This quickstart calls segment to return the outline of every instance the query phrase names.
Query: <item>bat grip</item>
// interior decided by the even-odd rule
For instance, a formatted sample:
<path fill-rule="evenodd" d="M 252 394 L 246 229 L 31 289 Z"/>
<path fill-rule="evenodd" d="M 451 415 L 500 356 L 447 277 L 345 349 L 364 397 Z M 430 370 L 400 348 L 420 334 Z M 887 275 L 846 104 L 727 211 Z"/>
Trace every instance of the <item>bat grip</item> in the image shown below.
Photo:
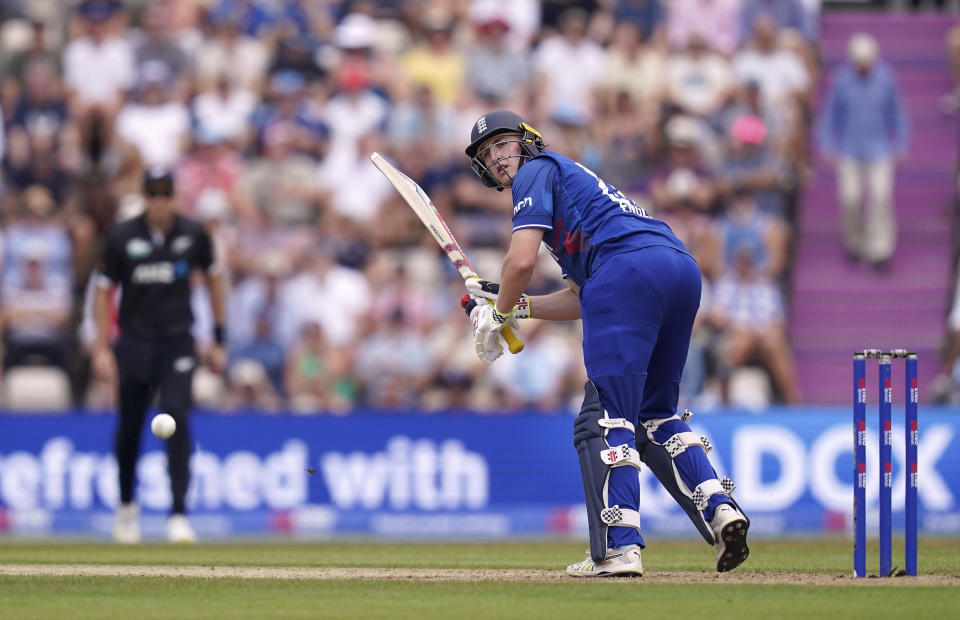
<path fill-rule="evenodd" d="M 505 326 L 501 331 L 501 333 L 508 345 L 509 350 L 512 354 L 516 354 L 520 352 L 524 349 L 524 343 L 513 332 L 509 326 Z"/>

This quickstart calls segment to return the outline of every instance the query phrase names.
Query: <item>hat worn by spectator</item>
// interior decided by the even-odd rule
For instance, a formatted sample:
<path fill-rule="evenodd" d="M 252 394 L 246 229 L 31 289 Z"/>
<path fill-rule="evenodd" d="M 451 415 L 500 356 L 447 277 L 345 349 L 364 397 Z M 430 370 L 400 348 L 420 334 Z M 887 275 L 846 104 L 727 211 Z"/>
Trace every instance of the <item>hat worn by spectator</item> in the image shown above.
<path fill-rule="evenodd" d="M 509 24 L 505 19 L 498 15 L 492 15 L 475 21 L 476 28 L 479 34 L 486 36 L 500 35 L 504 34 L 510 30 Z"/>
<path fill-rule="evenodd" d="M 739 144 L 748 144 L 757 146 L 761 145 L 765 142 L 767 135 L 767 130 L 764 123 L 759 117 L 752 115 L 744 115 L 736 119 L 731 129 L 730 134 L 733 141 Z"/>
<path fill-rule="evenodd" d="M 675 116 L 668 121 L 665 130 L 668 142 L 673 146 L 695 146 L 698 141 L 699 131 L 695 121 L 689 117 L 680 115 L 681 116 Z"/>
<path fill-rule="evenodd" d="M 376 26 L 375 21 L 367 15 L 356 13 L 351 13 L 346 16 L 336 28 L 334 34 L 334 42 L 337 47 L 346 50 L 357 50 L 371 48 L 374 41 Z"/>

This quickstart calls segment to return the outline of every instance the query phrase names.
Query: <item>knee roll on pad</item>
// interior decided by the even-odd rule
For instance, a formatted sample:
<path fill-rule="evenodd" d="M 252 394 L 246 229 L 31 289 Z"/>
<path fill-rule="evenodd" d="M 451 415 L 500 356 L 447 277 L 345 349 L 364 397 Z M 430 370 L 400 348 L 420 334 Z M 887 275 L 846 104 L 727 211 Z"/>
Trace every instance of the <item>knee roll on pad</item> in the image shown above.
<path fill-rule="evenodd" d="M 663 418 L 652 419 L 642 423 L 642 427 L 636 432 L 636 446 L 641 458 L 671 495 L 684 510 L 708 544 L 715 544 L 713 531 L 702 512 L 708 507 L 710 497 L 717 494 L 724 494 L 730 496 L 735 486 L 729 478 L 705 480 L 692 490 L 684 483 L 674 462 L 677 457 L 688 449 L 699 447 L 707 454 L 713 448 L 706 437 L 697 435 L 689 430 L 674 433 L 660 443 L 655 438 L 655 433 L 668 422 L 676 420 L 686 424 L 693 415 L 688 409 L 681 414 Z"/>
<path fill-rule="evenodd" d="M 607 440 L 610 429 L 623 429 L 635 434 L 635 428 L 628 420 L 621 418 L 610 418 L 601 403 L 598 391 L 591 381 L 585 384 L 585 398 L 574 425 L 574 445 L 577 450 L 583 482 L 588 519 L 591 558 L 598 563 L 606 556 L 608 527 L 616 526 L 640 528 L 640 519 L 637 511 L 629 508 L 622 508 L 618 505 L 610 506 L 608 500 L 608 486 L 610 473 L 613 468 L 632 465 L 639 472 L 641 465 L 639 453 L 628 444 L 611 446 Z"/>

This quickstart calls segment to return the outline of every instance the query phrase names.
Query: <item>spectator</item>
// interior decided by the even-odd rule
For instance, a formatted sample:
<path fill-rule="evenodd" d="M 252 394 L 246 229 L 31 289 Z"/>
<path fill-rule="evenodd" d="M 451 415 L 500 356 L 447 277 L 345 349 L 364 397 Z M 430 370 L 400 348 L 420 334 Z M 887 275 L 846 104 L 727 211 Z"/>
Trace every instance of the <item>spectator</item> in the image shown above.
<path fill-rule="evenodd" d="M 351 373 L 351 356 L 345 348 L 333 348 L 325 339 L 321 325 L 318 321 L 308 321 L 304 326 L 302 337 L 292 347 L 287 357 L 285 373 L 285 387 L 290 400 L 291 407 L 297 412 L 324 411 L 341 414 L 346 412 L 356 399 L 356 386 Z"/>
<path fill-rule="evenodd" d="M 197 94 L 192 103 L 192 116 L 195 120 L 196 125 L 204 131 L 217 136 L 239 149 L 246 148 L 248 141 L 247 134 L 251 117 L 259 101 L 258 94 L 235 86 L 226 74 L 221 74 L 217 79 L 214 87 Z"/>
<path fill-rule="evenodd" d="M 51 65 L 56 76 L 60 73 L 60 56 L 52 43 L 48 30 L 48 26 L 41 20 L 32 20 L 31 25 L 31 37 L 28 47 L 23 51 L 13 54 L 9 60 L 3 64 L 6 73 L 18 80 L 25 80 L 27 73 L 27 68 L 32 64 L 39 63 Z"/>
<path fill-rule="evenodd" d="M 728 57 L 736 50 L 740 41 L 740 23 L 742 7 L 742 0 L 674 0 L 669 4 L 666 29 L 670 47 L 677 49 L 687 49 L 692 37 L 697 36 L 701 37 L 709 48 Z"/>
<path fill-rule="evenodd" d="M 749 35 L 758 16 L 765 15 L 770 17 L 778 30 L 786 29 L 788 28 L 800 32 L 807 41 L 811 42 L 815 40 L 817 30 L 815 21 L 805 8 L 800 0 L 745 0 L 741 17 L 741 37 L 744 41 Z"/>
<path fill-rule="evenodd" d="M 377 134 L 368 134 L 357 137 L 356 145 L 349 154 L 328 157 L 319 168 L 319 184 L 329 195 L 329 201 L 332 212 L 337 216 L 347 217 L 356 222 L 369 226 L 379 217 L 383 205 L 387 200 L 396 198 L 396 193 L 392 186 L 375 167 L 370 164 L 369 154 L 379 149 L 382 142 Z M 365 188 L 362 193 L 355 190 L 359 187 Z"/>
<path fill-rule="evenodd" d="M 251 38 L 263 37 L 274 23 L 274 17 L 262 1 L 258 0 L 220 0 L 214 4 L 210 14 L 214 19 L 235 21 L 240 32 Z"/>
<path fill-rule="evenodd" d="M 753 192 L 744 185 L 739 185 L 732 192 L 727 210 L 717 222 L 716 238 L 719 246 L 718 255 L 723 259 L 722 272 L 728 272 L 736 268 L 737 253 L 748 253 L 753 262 L 751 267 L 754 272 L 774 282 L 783 275 L 786 264 L 789 247 L 789 239 L 788 230 L 783 221 L 764 212 L 759 208 Z"/>
<path fill-rule="evenodd" d="M 507 24 L 510 35 L 507 39 L 506 44 L 509 49 L 518 54 L 528 54 L 532 42 L 540 32 L 541 16 L 541 0 L 470 0 L 468 15 L 474 24 L 481 24 L 493 20 L 502 20 Z"/>
<path fill-rule="evenodd" d="M 617 24 L 630 23 L 635 25 L 639 28 L 642 40 L 646 42 L 655 42 L 662 30 L 664 22 L 664 10 L 660 0 L 615 0 L 613 8 L 613 16 Z"/>
<path fill-rule="evenodd" d="M 64 134 L 57 134 L 51 120 L 41 116 L 34 119 L 29 132 L 16 128 L 11 131 L 6 166 L 10 188 L 14 193 L 21 192 L 32 186 L 40 186 L 50 192 L 53 202 L 51 210 L 59 212 L 72 197 L 69 191 L 74 177 L 67 167 L 59 139 Z"/>
<path fill-rule="evenodd" d="M 68 371 L 69 338 L 67 329 L 72 305 L 70 280 L 47 265 L 52 250 L 42 238 L 33 238 L 24 244 L 22 258 L 25 264 L 3 281 L 0 317 L 3 328 L 4 358 L 4 371 L 16 366 L 38 364 L 55 366 Z"/>
<path fill-rule="evenodd" d="M 659 49 L 652 46 L 644 46 L 641 39 L 641 31 L 636 25 L 629 22 L 617 25 L 607 55 L 607 63 L 604 75 L 604 92 L 607 106 L 614 106 L 620 92 L 627 93 L 643 114 L 653 113 L 658 114 L 666 86 L 666 59 Z"/>
<path fill-rule="evenodd" d="M 509 44 L 512 35 L 508 21 L 499 15 L 492 15 L 474 23 L 475 35 L 475 42 L 467 51 L 464 83 L 472 92 L 475 98 L 490 105 L 501 105 L 508 108 L 511 103 L 521 104 L 525 98 L 531 71 L 529 55 L 526 50 L 520 51 L 511 48 Z"/>
<path fill-rule="evenodd" d="M 40 264 L 44 269 L 44 281 L 53 281 L 57 279 L 69 280 L 71 276 L 71 244 L 65 228 L 54 218 L 55 204 L 49 191 L 39 186 L 30 186 L 20 195 L 20 206 L 18 217 L 6 227 L 4 245 L 3 274 L 2 279 L 3 283 L 22 281 L 30 255 L 30 248 L 42 245 L 45 253 Z"/>
<path fill-rule="evenodd" d="M 224 134 L 219 133 L 213 126 L 201 125 L 196 129 L 194 138 L 195 148 L 180 164 L 176 173 L 181 211 L 187 214 L 197 214 L 197 204 L 206 192 L 216 192 L 228 198 L 230 219 L 241 218 L 248 221 L 255 219 L 255 207 L 245 180 L 247 167 L 244 161 L 226 140 Z"/>
<path fill-rule="evenodd" d="M 766 127 L 761 119 L 752 115 L 744 115 L 737 119 L 731 127 L 727 156 L 720 175 L 719 190 L 727 196 L 739 191 L 745 191 L 753 193 L 761 211 L 767 215 L 782 220 L 786 220 L 785 193 L 791 189 L 792 181 L 789 171 L 784 161 L 768 147 Z"/>
<path fill-rule="evenodd" d="M 37 59 L 27 63 L 24 69 L 24 89 L 13 109 L 10 124 L 17 130 L 30 132 L 46 130 L 55 134 L 59 133 L 67 119 L 67 107 L 56 72 L 55 65 L 47 60 Z"/>
<path fill-rule="evenodd" d="M 687 50 L 673 53 L 667 64 L 667 97 L 669 102 L 688 114 L 696 115 L 708 120 L 716 120 L 721 110 L 730 99 L 735 85 L 734 76 L 729 63 L 726 59 L 709 49 L 702 37 L 695 35 L 690 38 Z"/>
<path fill-rule="evenodd" d="M 282 125 L 286 127 L 293 142 L 292 146 L 297 152 L 316 158 L 323 156 L 326 150 L 326 142 L 329 132 L 327 127 L 311 109 L 304 97 L 306 85 L 302 76 L 294 71 L 284 71 L 271 76 L 270 87 L 271 99 L 262 105 L 255 113 L 252 120 L 257 132 L 257 147 L 261 152 L 264 147 L 264 136 L 278 126 Z"/>
<path fill-rule="evenodd" d="M 303 266 L 296 275 L 283 285 L 281 292 L 280 318 L 275 325 L 281 344 L 287 349 L 301 333 L 304 325 L 310 321 L 319 321 L 327 338 L 335 346 L 345 346 L 356 342 L 361 335 L 359 322 L 369 310 L 371 301 L 371 290 L 362 273 L 335 263 L 335 249 L 330 243 L 322 241 L 303 259 Z"/>
<path fill-rule="evenodd" d="M 292 270 L 285 257 L 276 253 L 261 255 L 257 264 L 258 270 L 247 273 L 232 290 L 228 303 L 228 333 L 231 351 L 242 349 L 255 341 L 257 337 L 258 321 L 263 317 L 271 327 L 270 339 L 277 342 L 281 341 L 280 326 L 282 308 L 280 289 Z"/>
<path fill-rule="evenodd" d="M 552 411 L 565 404 L 564 395 L 570 391 L 575 368 L 575 358 L 569 354 L 572 344 L 561 329 L 544 321 L 533 321 L 531 328 L 524 331 L 525 359 L 514 356 L 501 360 L 502 364 L 489 368 L 492 379 L 506 397 L 502 406 L 515 409 L 532 408 Z"/>
<path fill-rule="evenodd" d="M 322 116 L 330 129 L 330 146 L 326 164 L 334 166 L 341 161 L 350 162 L 358 157 L 357 141 L 361 136 L 382 130 L 388 121 L 390 110 L 389 104 L 385 98 L 372 89 L 372 65 L 362 57 L 353 57 L 338 67 L 334 75 L 337 92 L 324 104 Z M 359 16 L 351 22 L 360 25 L 356 30 L 340 30 L 348 24 L 347 17 L 337 31 L 340 45 L 369 45 L 366 36 L 373 37 L 372 26 Z M 362 54 L 365 48 L 346 48 L 346 50 L 358 49 L 357 54 Z"/>
<path fill-rule="evenodd" d="M 297 153 L 294 149 L 296 128 L 287 124 L 276 124 L 270 128 L 264 138 L 264 156 L 253 163 L 249 171 L 248 182 L 257 208 L 267 214 L 270 222 L 276 225 L 310 224 L 318 221 L 321 197 L 317 187 L 315 165 L 309 157 Z"/>
<path fill-rule="evenodd" d="M 138 74 L 142 76 L 148 64 L 161 64 L 169 77 L 168 87 L 172 99 L 181 100 L 186 98 L 191 67 L 189 59 L 183 50 L 172 37 L 170 22 L 173 15 L 168 3 L 155 3 L 148 6 L 144 12 L 141 37 L 135 51 L 135 60 Z"/>
<path fill-rule="evenodd" d="M 618 90 L 611 108 L 603 114 L 603 121 L 597 124 L 594 133 L 598 140 L 598 146 L 605 157 L 599 168 L 603 178 L 626 193 L 633 195 L 641 191 L 651 171 L 653 160 L 653 152 L 656 142 L 654 137 L 656 117 L 654 111 L 648 108 L 644 109 L 631 96 L 627 90 Z"/>
<path fill-rule="evenodd" d="M 122 108 L 116 119 L 116 132 L 119 137 L 136 146 L 146 167 L 158 166 L 168 168 L 177 164 L 187 149 L 190 132 L 190 121 L 188 109 L 183 103 L 169 99 L 173 83 L 165 63 L 157 60 L 148 60 L 141 67 L 140 82 L 138 86 L 137 100 L 129 103 Z"/>
<path fill-rule="evenodd" d="M 606 62 L 605 52 L 600 46 L 586 36 L 588 16 L 580 9 L 569 9 L 562 14 L 559 23 L 560 33 L 544 40 L 534 54 L 533 63 L 537 78 L 535 90 L 542 114 L 552 120 L 577 125 L 586 125 L 593 111 L 593 92 L 601 83 Z"/>
<path fill-rule="evenodd" d="M 748 79 L 743 85 L 734 101 L 724 112 L 723 133 L 729 135 L 735 122 L 744 116 L 754 116 L 761 120 L 766 130 L 768 146 L 776 153 L 790 162 L 797 163 L 796 141 L 802 138 L 800 130 L 802 126 L 797 116 L 800 110 L 795 107 L 789 108 L 767 104 L 766 99 L 762 96 L 760 84 L 756 81 Z"/>
<path fill-rule="evenodd" d="M 226 74 L 237 87 L 254 92 L 259 92 L 263 84 L 269 59 L 269 53 L 263 42 L 243 34 L 237 21 L 231 17 L 224 17 L 214 21 L 212 28 L 212 37 L 205 39 L 197 54 L 196 61 L 196 76 L 200 90 L 207 90 L 213 87 L 220 76 Z"/>
<path fill-rule="evenodd" d="M 748 45 L 735 56 L 733 63 L 734 70 L 740 83 L 756 82 L 767 106 L 774 107 L 791 107 L 808 100 L 811 84 L 810 77 L 801 59 L 778 43 L 778 36 L 775 23 L 767 14 L 760 14 L 756 19 L 751 28 L 752 37 Z"/>
<path fill-rule="evenodd" d="M 878 59 L 877 43 L 869 34 L 857 33 L 850 38 L 848 48 L 850 63 L 836 70 L 819 125 L 820 148 L 824 156 L 836 162 L 838 197 L 842 212 L 845 246 L 848 257 L 853 261 L 866 260 L 878 269 L 885 269 L 896 246 L 896 225 L 892 203 L 894 170 L 897 160 L 905 156 L 908 140 L 906 115 L 892 69 Z M 869 210 L 864 223 L 861 215 L 861 200 L 865 185 L 869 193 Z"/>
<path fill-rule="evenodd" d="M 250 359 L 243 359 L 238 361 L 230 367 L 228 375 L 228 388 L 226 409 L 236 411 L 255 411 L 273 413 L 279 411 L 282 402 L 279 396 L 275 391 L 266 370 L 257 361 Z"/>
<path fill-rule="evenodd" d="M 393 145 L 402 153 L 418 148 L 425 149 L 433 160 L 445 159 L 450 153 L 456 137 L 457 119 L 453 107 L 448 104 L 437 101 L 429 87 L 421 85 L 417 87 L 410 100 L 397 102 L 391 115 L 388 134 Z"/>
<path fill-rule="evenodd" d="M 421 23 L 426 39 L 425 44 L 416 46 L 405 53 L 401 59 L 400 65 L 411 90 L 419 86 L 426 86 L 440 103 L 450 105 L 455 104 L 462 87 L 465 69 L 465 59 L 463 53 L 451 43 L 452 32 L 455 25 L 454 17 L 444 10 L 434 9 L 424 13 Z"/>
<path fill-rule="evenodd" d="M 668 145 L 668 151 L 665 163 L 650 177 L 650 194 L 656 207 L 669 209 L 681 206 L 688 206 L 705 211 L 711 209 L 716 195 L 715 183 L 712 175 L 702 163 L 698 148 L 700 131 L 696 123 L 691 117 L 675 116 L 667 123 L 665 131 Z"/>
<path fill-rule="evenodd" d="M 783 299 L 777 286 L 768 278 L 761 275 L 755 267 L 757 260 L 749 246 L 742 246 L 733 250 L 733 267 L 717 284 L 710 313 L 712 324 L 724 331 L 719 357 L 733 369 L 745 366 L 756 357 L 761 361 L 770 373 L 782 401 L 788 404 L 799 402 L 793 359 L 787 332 Z"/>
<path fill-rule="evenodd" d="M 243 345 L 231 350 L 231 357 L 230 366 L 232 367 L 241 362 L 251 360 L 255 362 L 263 369 L 270 381 L 274 392 L 282 392 L 284 384 L 283 376 L 284 372 L 285 354 L 284 349 L 272 337 L 272 322 L 273 318 L 268 311 L 256 317 L 253 338 Z"/>
<path fill-rule="evenodd" d="M 124 92 L 133 86 L 136 78 L 133 49 L 125 39 L 112 31 L 111 21 L 122 8 L 117 0 L 84 0 L 78 8 L 83 26 L 84 34 L 70 42 L 64 50 L 64 79 L 69 92 L 73 113 L 84 127 L 92 116 L 101 116 L 106 119 L 106 125 L 110 127 L 113 117 L 122 104 Z"/>
<path fill-rule="evenodd" d="M 403 311 L 397 311 L 385 321 L 375 322 L 369 333 L 359 342 L 354 367 L 354 373 L 359 385 L 363 403 L 370 407 L 386 409 L 409 409 L 417 406 L 421 395 L 433 374 L 434 361 L 429 352 L 428 342 L 421 331 L 404 328 L 408 324 Z"/>

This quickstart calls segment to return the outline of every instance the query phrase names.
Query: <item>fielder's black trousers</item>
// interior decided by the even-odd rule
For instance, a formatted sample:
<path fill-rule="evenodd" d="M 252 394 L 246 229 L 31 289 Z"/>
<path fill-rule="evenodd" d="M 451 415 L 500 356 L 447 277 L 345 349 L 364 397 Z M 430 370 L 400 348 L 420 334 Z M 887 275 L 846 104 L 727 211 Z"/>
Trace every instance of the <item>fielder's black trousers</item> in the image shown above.
<path fill-rule="evenodd" d="M 191 442 L 188 413 L 192 403 L 192 376 L 196 364 L 194 342 L 189 333 L 160 340 L 150 340 L 124 335 L 116 342 L 115 349 L 119 378 L 119 422 L 115 438 L 115 449 L 119 473 L 120 500 L 123 504 L 133 502 L 136 477 L 136 469 L 146 411 L 155 396 L 159 397 L 159 410 L 169 414 L 176 420 L 176 432 L 166 443 L 172 498 L 171 514 L 185 513 L 185 501 L 189 480 L 189 465 Z"/>

